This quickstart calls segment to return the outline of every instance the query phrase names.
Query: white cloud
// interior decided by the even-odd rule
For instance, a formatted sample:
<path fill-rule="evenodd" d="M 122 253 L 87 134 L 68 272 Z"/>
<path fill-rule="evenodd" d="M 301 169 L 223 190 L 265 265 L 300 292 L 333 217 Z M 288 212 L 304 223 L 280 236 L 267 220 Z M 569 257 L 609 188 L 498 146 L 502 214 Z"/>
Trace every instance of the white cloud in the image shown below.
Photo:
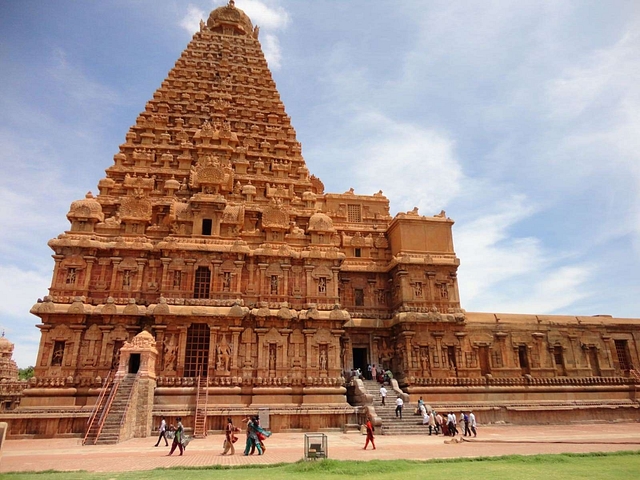
<path fill-rule="evenodd" d="M 266 59 L 271 70 L 278 71 L 281 67 L 282 55 L 278 38 L 275 34 L 266 33 L 262 36 L 262 40 L 261 42 L 263 51 Z"/>
<path fill-rule="evenodd" d="M 29 316 L 29 310 L 36 303 L 37 297 L 35 292 L 39 292 L 40 297 L 46 295 L 51 281 L 51 269 L 45 268 L 39 271 L 35 270 L 25 270 L 16 266 L 0 265 L 0 316 L 24 317 Z"/>
<path fill-rule="evenodd" d="M 193 34 L 199 30 L 200 21 L 206 19 L 205 12 L 201 9 L 196 6 L 189 4 L 187 8 L 187 12 L 184 17 L 180 20 L 179 25 L 189 33 L 193 35 Z"/>
<path fill-rule="evenodd" d="M 416 206 L 422 209 L 422 214 L 436 213 L 448 203 L 458 193 L 463 176 L 455 155 L 453 142 L 444 134 L 415 125 L 396 122 L 376 112 L 364 112 L 354 117 L 353 122 L 362 137 L 367 139 L 364 143 L 352 145 L 354 159 L 356 163 L 353 173 L 353 186 L 364 193 L 372 193 L 381 188 L 390 200 L 394 211 L 411 209 Z"/>
<path fill-rule="evenodd" d="M 272 30 L 281 30 L 286 28 L 289 23 L 290 19 L 288 12 L 281 6 L 274 2 L 265 2 L 257 0 L 237 0 L 236 6 L 244 11 L 250 18 L 254 25 L 258 25 L 261 29 Z"/>

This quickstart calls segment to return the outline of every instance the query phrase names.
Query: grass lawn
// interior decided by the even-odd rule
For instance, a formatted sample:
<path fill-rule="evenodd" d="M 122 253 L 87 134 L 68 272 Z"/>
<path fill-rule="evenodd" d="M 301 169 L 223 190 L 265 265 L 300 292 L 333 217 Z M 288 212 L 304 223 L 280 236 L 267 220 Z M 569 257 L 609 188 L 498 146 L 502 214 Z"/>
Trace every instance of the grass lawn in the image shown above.
<path fill-rule="evenodd" d="M 112 473 L 68 472 L 14 473 L 0 475 L 3 480 L 55 480 L 98 479 L 137 480 L 141 479 L 166 480 L 233 479 L 282 480 L 303 478 L 308 479 L 334 479 L 358 477 L 368 480 L 405 480 L 431 478 L 435 479 L 454 478 L 493 480 L 503 479 L 507 480 L 602 479 L 611 480 L 615 479 L 628 480 L 640 477 L 640 451 L 594 454 L 572 454 L 492 457 L 468 459 L 419 461 L 379 461 L 355 462 L 328 460 L 313 462 L 302 462 L 269 466 L 176 468 L 136 472 Z"/>

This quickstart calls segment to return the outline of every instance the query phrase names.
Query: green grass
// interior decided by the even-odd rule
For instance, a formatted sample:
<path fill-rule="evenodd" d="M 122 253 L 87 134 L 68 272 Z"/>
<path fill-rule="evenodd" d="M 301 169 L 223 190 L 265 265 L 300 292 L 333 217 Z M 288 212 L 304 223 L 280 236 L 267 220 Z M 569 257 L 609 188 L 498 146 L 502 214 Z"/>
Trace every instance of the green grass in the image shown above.
<path fill-rule="evenodd" d="M 618 479 L 629 480 L 637 477 L 640 470 L 640 451 L 625 452 L 521 456 L 483 457 L 471 459 L 416 461 L 399 460 L 393 461 L 372 460 L 367 462 L 330 460 L 263 466 L 256 465 L 233 467 L 214 466 L 208 467 L 159 469 L 149 471 L 114 473 L 67 472 L 13 473 L 0 475 L 3 480 L 74 480 L 78 479 L 125 480 L 151 479 L 156 480 L 242 479 L 253 478 L 257 480 L 322 479 L 359 478 L 368 480 L 397 479 L 406 480 L 430 478 L 456 478 L 490 480 L 507 480 L 520 479 L 533 480 L 600 479 L 613 480 Z"/>

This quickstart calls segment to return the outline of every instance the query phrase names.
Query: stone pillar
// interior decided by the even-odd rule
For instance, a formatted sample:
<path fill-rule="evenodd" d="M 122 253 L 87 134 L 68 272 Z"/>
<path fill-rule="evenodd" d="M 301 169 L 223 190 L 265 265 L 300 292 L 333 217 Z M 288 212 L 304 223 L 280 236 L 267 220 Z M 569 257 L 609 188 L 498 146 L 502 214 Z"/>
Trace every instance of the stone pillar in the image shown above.
<path fill-rule="evenodd" d="M 311 291 L 313 284 L 311 273 L 313 271 L 314 267 L 315 266 L 309 265 L 305 265 L 304 268 L 306 275 L 306 288 L 304 294 L 305 298 L 308 303 L 310 301 L 309 296 L 310 298 L 312 292 Z M 317 291 L 315 291 L 313 297 L 317 297 Z"/>
<path fill-rule="evenodd" d="M 51 289 L 53 289 L 57 288 L 57 281 L 59 273 L 61 263 L 64 258 L 64 255 L 57 255 L 57 254 L 52 256 L 55 262 L 51 285 Z"/>
<path fill-rule="evenodd" d="M 211 261 L 213 268 L 212 276 L 210 284 L 210 291 L 209 298 L 214 298 L 216 292 L 220 291 L 223 289 L 218 287 L 219 278 L 220 272 L 220 267 L 222 263 L 222 260 L 217 259 Z"/>
<path fill-rule="evenodd" d="M 262 377 L 266 377 L 268 373 L 268 356 L 269 352 L 267 350 L 265 355 L 264 342 L 264 337 L 269 330 L 266 328 L 255 328 L 254 330 L 257 335 L 257 343 L 258 347 L 257 352 L 257 376 Z"/>
<path fill-rule="evenodd" d="M 161 257 L 162 267 L 162 278 L 161 282 L 160 293 L 162 294 L 168 290 L 172 290 L 172 285 L 169 285 L 169 281 L 171 281 L 168 277 L 169 269 L 169 265 L 171 261 L 171 258 Z"/>
<path fill-rule="evenodd" d="M 265 282 L 268 286 L 268 282 L 265 281 L 266 270 L 268 268 L 268 264 L 264 263 L 259 263 L 258 265 L 260 272 L 259 271 L 258 286 L 258 294 L 261 299 L 266 294 L 265 289 L 266 289 Z"/>
<path fill-rule="evenodd" d="M 431 332 L 431 334 L 434 338 L 436 343 L 436 354 L 439 360 L 439 369 L 448 369 L 448 363 L 445 367 L 444 363 L 444 359 L 442 357 L 442 339 L 444 335 L 444 332 Z"/>
<path fill-rule="evenodd" d="M 108 366 L 108 364 L 111 360 L 107 360 L 107 354 L 109 338 L 109 333 L 114 329 L 114 325 L 99 325 L 99 329 L 101 330 L 102 334 L 102 339 L 100 353 L 99 363 L 98 365 L 102 367 Z"/>
<path fill-rule="evenodd" d="M 306 354 L 304 367 L 305 369 L 305 377 L 309 377 L 311 376 L 316 377 L 318 372 L 314 371 L 312 364 L 313 352 L 311 343 L 313 336 L 317 330 L 315 329 L 304 329 L 303 333 L 305 336 L 305 348 Z"/>
<path fill-rule="evenodd" d="M 230 372 L 231 370 L 231 376 L 236 376 L 239 374 L 241 365 L 238 358 L 239 348 L 239 339 L 241 332 L 245 329 L 242 327 L 231 327 L 229 328 L 232 333 L 232 340 L 233 346 Z M 250 346 L 247 347 L 250 349 Z"/>
<path fill-rule="evenodd" d="M 284 273 L 283 274 L 284 277 L 283 294 L 286 298 L 290 295 L 289 282 L 289 277 L 291 266 L 290 264 L 282 264 L 281 267 Z"/>
<path fill-rule="evenodd" d="M 142 290 L 144 274 L 145 266 L 148 260 L 140 258 L 136 258 L 136 262 L 138 266 L 137 270 L 136 283 L 134 292 L 141 292 Z"/>
<path fill-rule="evenodd" d="M 236 284 L 235 291 L 238 292 L 242 292 L 242 274 L 243 268 L 246 262 L 242 261 L 234 261 L 234 262 L 236 269 L 235 273 L 236 275 Z"/>
<path fill-rule="evenodd" d="M 332 281 L 332 294 L 334 301 L 335 302 L 339 302 L 339 275 L 340 267 L 332 267 L 333 276 Z"/>
<path fill-rule="evenodd" d="M 72 324 L 70 328 L 73 332 L 73 339 L 74 345 L 71 359 L 70 360 L 70 365 L 74 368 L 78 368 L 78 357 L 80 349 L 82 333 L 87 327 L 84 325 Z"/>
<path fill-rule="evenodd" d="M 84 283 L 82 289 L 84 294 L 86 295 L 89 289 L 92 271 L 93 266 L 96 259 L 96 256 L 85 256 L 83 257 L 87 264 L 87 267 L 85 273 Z"/>
<path fill-rule="evenodd" d="M 112 269 L 112 274 L 110 282 L 110 286 L 109 291 L 111 292 L 123 290 L 122 289 L 120 285 L 116 290 L 117 272 L 117 268 L 119 264 L 122 260 L 122 257 L 111 257 Z"/>
<path fill-rule="evenodd" d="M 39 344 L 38 355 L 36 363 L 36 367 L 43 366 L 47 366 L 48 358 L 45 358 L 45 344 L 47 341 L 48 333 L 51 329 L 53 325 L 45 324 L 39 324 L 35 326 L 40 329 L 41 333 L 40 343 Z"/>
<path fill-rule="evenodd" d="M 186 353 L 187 334 L 188 326 L 178 326 L 177 328 L 179 332 L 178 349 L 178 353 L 176 373 L 178 377 L 184 377 L 184 369 Z"/>
<path fill-rule="evenodd" d="M 208 372 L 213 372 L 217 369 L 216 360 L 217 347 L 218 339 L 218 334 L 221 327 L 210 327 L 210 338 L 208 362 L 208 369 L 207 376 L 211 376 Z"/>

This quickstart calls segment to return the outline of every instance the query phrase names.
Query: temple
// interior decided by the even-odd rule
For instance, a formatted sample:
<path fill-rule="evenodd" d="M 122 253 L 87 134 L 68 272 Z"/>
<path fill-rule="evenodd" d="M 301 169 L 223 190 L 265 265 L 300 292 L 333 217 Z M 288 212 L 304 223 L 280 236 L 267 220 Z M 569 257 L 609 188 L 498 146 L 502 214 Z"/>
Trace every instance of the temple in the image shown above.
<path fill-rule="evenodd" d="M 573 420 L 623 420 L 637 417 L 639 319 L 465 312 L 461 307 L 451 220 L 444 212 L 425 217 L 416 210 L 391 216 L 388 199 L 382 194 L 326 193 L 321 180 L 311 174 L 260 47 L 257 26 L 232 2 L 211 12 L 126 135 L 96 192 L 72 203 L 67 216 L 71 228 L 49 242 L 55 263 L 50 292 L 30 310 L 40 321 L 41 338 L 34 376 L 22 391 L 19 405 L 0 416 L 10 424 L 10 437 L 81 435 L 88 441 L 114 441 L 151 434 L 162 415 L 170 422 L 179 415 L 196 436 L 223 429 L 226 417 L 264 413 L 273 431 L 343 429 L 368 413 L 384 426 L 385 421 L 373 399 L 375 385 L 350 377 L 351 370 L 372 364 L 392 372 L 391 393 L 413 403 L 422 395 L 431 406 L 444 409 L 474 409 L 480 422 L 549 423 Z"/>

